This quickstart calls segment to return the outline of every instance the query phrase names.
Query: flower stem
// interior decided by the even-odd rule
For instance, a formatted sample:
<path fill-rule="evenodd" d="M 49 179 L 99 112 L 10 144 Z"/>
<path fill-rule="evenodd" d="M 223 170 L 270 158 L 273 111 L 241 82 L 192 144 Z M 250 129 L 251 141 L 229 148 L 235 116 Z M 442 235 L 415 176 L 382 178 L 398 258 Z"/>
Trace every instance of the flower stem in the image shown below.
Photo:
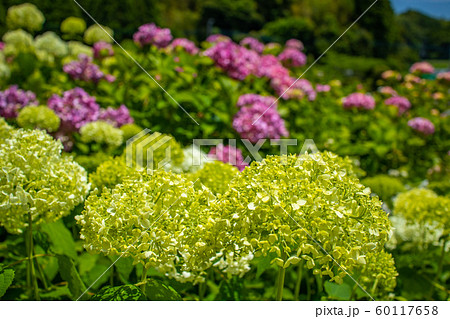
<path fill-rule="evenodd" d="M 281 301 L 283 296 L 283 292 L 285 275 L 285 269 L 284 267 L 280 267 L 278 272 L 277 289 L 276 301 Z"/>
<path fill-rule="evenodd" d="M 141 287 L 140 287 L 143 293 L 145 294 L 146 281 L 147 277 L 147 270 L 148 270 L 144 265 L 141 277 L 141 283 L 142 283 Z"/>
<path fill-rule="evenodd" d="M 294 296 L 294 300 L 299 300 L 299 297 L 301 285 L 303 274 L 303 262 L 301 262 L 298 267 L 297 275 L 297 279 L 295 287 Z"/>
<path fill-rule="evenodd" d="M 33 244 L 32 224 L 32 220 L 31 211 L 28 214 L 28 224 L 26 240 L 27 242 L 28 264 L 27 279 L 27 283 L 30 291 L 30 295 L 34 293 L 34 300 L 40 300 L 38 290 L 37 278 L 36 277 L 34 265 L 33 254 L 34 249 Z"/>

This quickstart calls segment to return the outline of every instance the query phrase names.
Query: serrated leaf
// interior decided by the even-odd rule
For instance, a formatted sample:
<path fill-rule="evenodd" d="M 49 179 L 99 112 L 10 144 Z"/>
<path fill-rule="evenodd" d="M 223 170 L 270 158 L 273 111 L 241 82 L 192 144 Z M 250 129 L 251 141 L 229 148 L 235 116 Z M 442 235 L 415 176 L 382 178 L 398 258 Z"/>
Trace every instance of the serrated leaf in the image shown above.
<path fill-rule="evenodd" d="M 68 282 L 68 287 L 71 293 L 73 299 L 76 300 L 81 296 L 81 300 L 87 300 L 88 298 L 87 294 L 82 295 L 86 290 L 86 288 L 78 273 L 76 269 L 73 261 L 71 258 L 64 255 L 57 255 L 60 275 L 61 275 L 62 279 Z"/>
<path fill-rule="evenodd" d="M 145 301 L 146 298 L 143 292 L 137 287 L 128 283 L 127 285 L 113 287 L 109 286 L 103 288 L 90 299 L 94 301 Z"/>
<path fill-rule="evenodd" d="M 145 293 L 148 299 L 152 301 L 178 301 L 182 300 L 179 294 L 171 287 L 165 284 L 158 280 L 153 279 L 149 279 L 146 284 L 145 289 Z"/>
<path fill-rule="evenodd" d="M 0 298 L 4 295 L 9 287 L 13 281 L 14 277 L 14 270 L 12 269 L 4 269 L 0 268 Z"/>
<path fill-rule="evenodd" d="M 41 224 L 41 231 L 47 235 L 50 242 L 50 247 L 53 252 L 57 254 L 65 255 L 74 259 L 76 259 L 77 255 L 74 241 L 71 233 L 65 226 L 61 219 L 56 222 L 47 224 Z"/>

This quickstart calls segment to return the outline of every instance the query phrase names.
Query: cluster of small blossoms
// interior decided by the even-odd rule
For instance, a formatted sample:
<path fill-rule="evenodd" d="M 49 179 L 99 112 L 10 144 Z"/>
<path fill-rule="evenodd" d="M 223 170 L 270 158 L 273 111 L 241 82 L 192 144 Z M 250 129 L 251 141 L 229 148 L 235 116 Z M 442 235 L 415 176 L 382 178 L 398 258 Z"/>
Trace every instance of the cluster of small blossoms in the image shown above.
<path fill-rule="evenodd" d="M 20 30 L 9 31 L 4 34 L 2 38 L 4 42 L 4 47 L 3 51 L 6 56 L 15 55 L 19 54 L 20 52 L 24 52 L 34 50 L 34 41 L 32 35 L 23 30 L 19 29 Z"/>
<path fill-rule="evenodd" d="M 84 42 L 91 45 L 97 42 L 103 41 L 109 43 L 113 43 L 114 31 L 110 28 L 105 26 L 101 26 L 96 24 L 92 24 L 84 33 L 84 37 L 83 35 Z"/>
<path fill-rule="evenodd" d="M 450 82 L 450 72 L 440 72 L 439 74 L 438 72 L 437 79 L 439 80 L 443 80 L 449 82 Z"/>
<path fill-rule="evenodd" d="M 249 50 L 231 41 L 224 41 L 217 43 L 212 47 L 204 51 L 204 55 L 209 57 L 215 61 L 216 65 L 225 70 L 229 76 L 235 79 L 242 80 L 246 78 L 249 75 L 255 72 L 259 59 L 259 55 L 255 51 Z"/>
<path fill-rule="evenodd" d="M 112 46 L 111 44 L 104 41 L 101 41 L 94 43 L 92 47 L 94 59 L 100 59 L 114 55 L 114 51 Z"/>
<path fill-rule="evenodd" d="M 435 127 L 433 123 L 429 120 L 425 118 L 421 117 L 417 117 L 408 121 L 408 126 L 417 131 L 425 135 L 430 135 L 434 133 L 435 131 Z"/>
<path fill-rule="evenodd" d="M 62 22 L 60 26 L 60 29 L 62 33 L 73 35 L 79 34 L 83 34 L 83 33 L 86 29 L 86 23 L 82 18 L 74 17 L 69 17 L 62 21 Z"/>
<path fill-rule="evenodd" d="M 128 124 L 132 124 L 134 121 L 132 117 L 131 117 L 128 109 L 125 105 L 121 105 L 119 108 L 115 109 L 111 107 L 109 107 L 105 109 L 100 110 L 99 118 L 97 119 L 105 121 L 113 125 L 118 128 L 122 127 L 124 125 Z"/>
<path fill-rule="evenodd" d="M 139 27 L 138 32 L 134 33 L 133 38 L 134 42 L 143 47 L 150 44 L 155 46 L 159 48 L 164 48 L 168 46 L 172 40 L 171 30 L 167 28 L 161 28 L 157 27 L 154 23 L 149 23 L 151 24 L 146 24 Z"/>
<path fill-rule="evenodd" d="M 293 98 L 297 98 L 300 99 L 306 96 L 308 97 L 308 100 L 312 101 L 316 99 L 317 94 L 313 87 L 309 81 L 305 79 L 298 79 L 288 76 L 280 76 L 272 79 L 271 84 L 277 94 L 281 96 L 285 100 Z"/>
<path fill-rule="evenodd" d="M 109 74 L 105 74 L 100 70 L 99 66 L 92 62 L 93 60 L 91 57 L 84 54 L 80 54 L 77 61 L 73 61 L 64 65 L 62 70 L 69 75 L 73 79 L 96 83 L 103 79 L 109 82 L 115 82 L 115 77 Z"/>
<path fill-rule="evenodd" d="M 200 183 L 209 189 L 214 195 L 219 194 L 224 194 L 228 190 L 229 184 L 233 178 L 239 174 L 239 170 L 235 166 L 219 161 L 207 162 L 200 170 L 188 175 L 188 179 L 192 180 L 195 184 Z"/>
<path fill-rule="evenodd" d="M 78 130 L 87 123 L 97 120 L 100 112 L 100 108 L 96 101 L 95 97 L 91 96 L 81 88 L 76 88 L 64 92 L 62 98 L 56 94 L 49 98 L 48 103 L 48 107 L 53 110 L 54 110 L 61 120 L 61 124 L 65 130 Z"/>
<path fill-rule="evenodd" d="M 331 86 L 326 84 L 325 85 L 319 84 L 317 84 L 315 90 L 316 88 L 316 92 L 329 92 L 331 90 Z"/>
<path fill-rule="evenodd" d="M 434 68 L 430 63 L 426 62 L 419 62 L 415 63 L 411 66 L 409 71 L 412 73 L 417 73 L 430 74 L 434 73 L 435 69 Z"/>
<path fill-rule="evenodd" d="M 84 143 L 93 143 L 105 145 L 113 149 L 118 147 L 122 144 L 123 140 L 123 132 L 109 123 L 104 121 L 98 120 L 86 124 L 80 128 L 81 141 Z"/>
<path fill-rule="evenodd" d="M 23 4 L 12 6 L 8 9 L 6 17 L 6 23 L 11 30 L 16 29 L 24 29 L 32 32 L 41 30 L 42 26 L 45 21 L 45 18 L 41 11 L 33 4 L 27 3 L 23 3 Z"/>
<path fill-rule="evenodd" d="M 39 52 L 43 52 L 51 56 L 56 57 L 62 57 L 67 55 L 68 51 L 68 47 L 65 41 L 64 41 L 57 35 L 53 32 L 46 32 L 41 35 L 36 37 L 35 42 L 35 46 L 39 57 Z"/>
<path fill-rule="evenodd" d="M 308 269 L 313 269 L 313 273 L 322 276 L 328 276 L 334 281 L 341 283 L 346 273 L 336 266 L 332 258 L 319 247 L 309 234 L 345 269 L 350 272 L 367 264 L 367 255 L 381 253 L 390 233 L 390 224 L 378 198 L 370 196 L 370 189 L 365 188 L 353 174 L 346 169 L 351 163 L 329 152 L 299 156 L 268 156 L 261 162 L 255 162 L 231 181 L 228 191 L 217 200 L 211 208 L 209 223 L 201 237 L 210 239 L 206 243 L 211 255 L 211 261 L 224 272 L 243 275 L 249 268 L 249 262 L 252 257 L 274 255 L 272 262 L 281 267 L 287 268 L 304 260 Z"/>
<path fill-rule="evenodd" d="M 366 178 L 361 181 L 364 185 L 371 188 L 372 192 L 378 195 L 384 202 L 388 204 L 391 209 L 392 207 L 392 200 L 394 196 L 404 191 L 405 187 L 399 178 L 387 175 L 377 175 L 375 176 Z"/>
<path fill-rule="evenodd" d="M 69 157 L 61 156 L 62 144 L 58 141 L 54 140 L 51 136 L 40 130 L 26 130 L 20 129 L 10 132 L 10 136 L 3 140 L 0 150 L 0 201 L 0 225 L 6 228 L 8 232 L 16 234 L 21 233 L 28 226 L 28 215 L 31 214 L 33 223 L 38 224 L 42 222 L 52 222 L 69 214 L 74 207 L 83 201 L 89 189 L 85 170 L 77 164 Z"/>
<path fill-rule="evenodd" d="M 100 164 L 94 172 L 89 174 L 89 181 L 91 185 L 91 189 L 93 190 L 97 189 L 101 192 L 105 186 L 107 189 L 112 189 L 118 184 L 122 183 L 123 179 L 135 172 L 135 169 L 126 165 L 126 161 L 124 156 L 120 156 L 113 159 L 109 159 Z"/>
<path fill-rule="evenodd" d="M 397 96 L 398 95 L 397 91 L 392 88 L 393 87 L 387 86 L 381 86 L 383 87 L 379 87 L 378 90 L 381 94 L 389 95 L 393 96 Z"/>
<path fill-rule="evenodd" d="M 30 91 L 26 91 L 19 89 L 17 85 L 13 85 L 4 91 L 0 91 L 0 116 L 7 118 L 13 118 L 17 117 L 18 111 L 22 108 L 31 105 L 38 105 L 38 101 L 36 99 L 36 95 Z"/>
<path fill-rule="evenodd" d="M 21 127 L 27 129 L 42 129 L 48 132 L 56 132 L 60 125 L 60 118 L 56 115 L 54 111 L 47 107 L 48 106 L 42 105 L 44 106 L 29 106 L 21 109 L 17 118 L 17 124 Z"/>
<path fill-rule="evenodd" d="M 305 65 L 307 61 L 306 55 L 304 53 L 297 49 L 291 47 L 287 47 L 278 55 L 278 59 L 283 62 L 288 66 L 299 67 Z"/>
<path fill-rule="evenodd" d="M 6 122 L 4 118 L 0 117 L 0 145 L 4 143 L 5 139 L 9 137 L 13 131 L 13 128 Z"/>
<path fill-rule="evenodd" d="M 397 107 L 400 115 L 407 111 L 411 108 L 411 104 L 409 100 L 407 98 L 399 96 L 393 96 L 393 97 L 386 99 L 384 103 L 387 105 L 392 105 Z"/>
<path fill-rule="evenodd" d="M 285 46 L 285 47 L 289 48 L 293 48 L 302 51 L 304 50 L 304 45 L 300 40 L 294 39 L 290 39 L 286 41 Z"/>
<path fill-rule="evenodd" d="M 154 267 L 163 274 L 182 282 L 190 281 L 196 283 L 204 281 L 205 270 L 212 265 L 204 251 L 208 248 L 204 240 L 209 240 L 198 236 L 209 218 L 208 210 L 209 202 L 213 197 L 208 189 L 196 189 L 191 181 L 186 180 L 183 176 L 159 170 L 150 175 L 143 171 L 126 178 L 112 190 L 104 189 L 100 196 L 94 191 L 85 202 L 85 210 L 76 219 L 81 228 L 81 237 L 87 250 L 102 253 L 109 256 L 118 255 L 133 258 L 135 263 L 140 263 L 146 268 Z"/>
<path fill-rule="evenodd" d="M 284 120 L 281 117 L 276 108 L 266 106 L 268 105 L 258 102 L 244 108 L 243 106 L 235 115 L 233 121 L 233 127 L 240 135 L 242 139 L 247 139 L 253 143 L 255 143 L 262 139 L 268 138 L 273 139 L 278 139 L 284 136 L 288 136 L 288 132 L 285 126 Z"/>
<path fill-rule="evenodd" d="M 344 108 L 361 108 L 365 109 L 370 110 L 375 108 L 375 101 L 373 97 L 369 95 L 361 93 L 353 93 L 343 98 L 343 104 Z"/>
<path fill-rule="evenodd" d="M 171 49 L 176 50 L 177 47 L 183 48 L 186 52 L 192 55 L 194 55 L 198 54 L 199 50 L 196 46 L 195 43 L 185 38 L 175 38 L 170 45 L 170 47 Z"/>
<path fill-rule="evenodd" d="M 252 50 L 260 54 L 263 52 L 265 46 L 264 45 L 264 44 L 259 41 L 255 38 L 251 37 L 245 37 L 245 38 L 241 40 L 239 44 L 242 46 L 247 47 Z"/>
<path fill-rule="evenodd" d="M 277 102 L 275 98 L 271 96 L 265 96 L 249 93 L 251 94 L 244 94 L 239 97 L 236 105 L 237 105 L 238 108 L 251 105 L 255 103 L 261 103 L 267 105 L 267 107 L 277 107 Z"/>
<path fill-rule="evenodd" d="M 266 77 L 270 79 L 289 76 L 289 70 L 285 68 L 277 58 L 273 55 L 268 54 L 261 56 L 259 61 L 257 71 L 256 69 L 255 75 L 259 77 Z"/>
<path fill-rule="evenodd" d="M 208 155 L 211 158 L 215 160 L 220 161 L 224 163 L 228 163 L 236 167 L 241 171 L 248 166 L 248 163 L 244 161 L 243 155 L 241 150 L 235 147 L 230 145 L 225 146 L 222 144 L 220 144 L 215 147 L 212 147 Z"/>

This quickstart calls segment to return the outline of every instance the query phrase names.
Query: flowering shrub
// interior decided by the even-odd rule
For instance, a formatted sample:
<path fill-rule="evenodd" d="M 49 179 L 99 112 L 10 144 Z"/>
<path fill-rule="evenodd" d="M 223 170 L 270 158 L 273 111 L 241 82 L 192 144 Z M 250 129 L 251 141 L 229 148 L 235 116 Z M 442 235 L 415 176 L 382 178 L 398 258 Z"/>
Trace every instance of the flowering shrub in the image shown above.
<path fill-rule="evenodd" d="M 79 54 L 79 61 L 74 61 L 64 65 L 63 69 L 65 73 L 69 74 L 71 78 L 78 80 L 89 82 L 90 81 L 96 83 L 103 79 L 107 80 L 109 82 L 115 82 L 115 77 L 111 75 L 105 75 L 96 64 L 92 63 L 92 58 L 83 54 Z"/>
<path fill-rule="evenodd" d="M 429 120 L 425 118 L 419 117 L 414 118 L 409 121 L 408 122 L 408 126 L 409 126 L 416 131 L 417 131 L 424 134 L 425 135 L 429 135 L 434 133 L 435 129 L 434 124 Z"/>
<path fill-rule="evenodd" d="M 111 44 L 104 41 L 100 41 L 95 43 L 94 43 L 92 48 L 93 50 L 93 54 L 94 58 L 99 59 L 106 57 L 115 55 Z"/>
<path fill-rule="evenodd" d="M 234 177 L 239 174 L 239 170 L 235 167 L 227 163 L 219 161 L 207 162 L 201 169 L 200 169 L 194 173 L 191 176 L 187 177 L 194 182 L 198 181 L 198 182 L 205 186 L 214 194 L 224 194 L 228 189 L 229 184 Z"/>
<path fill-rule="evenodd" d="M 110 28 L 105 26 L 101 26 L 101 27 L 95 24 L 93 24 L 89 28 L 88 27 L 84 33 L 84 38 L 83 36 L 84 41 L 88 44 L 93 44 L 101 41 L 109 43 L 113 43 L 114 31 Z"/>
<path fill-rule="evenodd" d="M 36 96 L 33 92 L 29 91 L 25 91 L 18 89 L 18 85 L 13 85 L 4 91 L 0 91 L 0 116 L 7 118 L 16 118 L 18 110 L 26 106 L 33 105 L 38 105 L 38 101 L 36 100 Z"/>
<path fill-rule="evenodd" d="M 282 51 L 278 57 L 279 60 L 286 63 L 287 65 L 295 67 L 299 67 L 305 65 L 307 60 L 306 56 L 304 53 L 297 49 L 291 47 L 287 47 Z"/>
<path fill-rule="evenodd" d="M 35 38 L 35 47 L 38 52 L 43 52 L 53 57 L 62 57 L 68 54 L 68 47 L 66 43 L 58 36 L 52 32 L 47 32 Z"/>
<path fill-rule="evenodd" d="M 86 23 L 83 19 L 76 17 L 69 17 L 62 21 L 60 28 L 62 33 L 74 35 L 79 34 L 83 34 L 86 29 Z"/>
<path fill-rule="evenodd" d="M 118 184 L 122 183 L 123 179 L 130 175 L 134 172 L 134 169 L 126 165 L 125 157 L 121 156 L 113 159 L 107 160 L 100 164 L 95 171 L 89 175 L 89 181 L 93 190 L 97 189 L 101 191 L 104 187 L 112 189 Z"/>
<path fill-rule="evenodd" d="M 173 40 L 170 45 L 171 49 L 176 50 L 178 49 L 176 48 L 181 48 L 187 52 L 188 53 L 192 55 L 198 54 L 199 50 L 196 46 L 195 43 L 185 38 L 177 38 Z"/>
<path fill-rule="evenodd" d="M 375 107 L 375 101 L 373 97 L 369 95 L 361 93 L 353 93 L 343 99 L 343 104 L 344 108 L 362 108 L 368 110 L 374 109 Z"/>
<path fill-rule="evenodd" d="M 409 71 L 412 73 L 420 73 L 427 74 L 434 73 L 434 68 L 430 63 L 426 62 L 418 62 L 416 63 L 415 63 L 411 66 Z"/>
<path fill-rule="evenodd" d="M 85 170 L 75 163 L 68 157 L 61 157 L 62 144 L 42 131 L 36 130 L 26 130 L 20 129 L 15 131 L 5 140 L 0 149 L 0 162 L 2 169 L 0 173 L 0 223 L 9 233 L 22 233 L 24 228 L 28 226 L 28 214 L 30 214 L 34 224 L 45 222 L 51 222 L 69 214 L 74 207 L 83 201 L 89 189 Z"/>
<path fill-rule="evenodd" d="M 399 96 L 394 96 L 387 99 L 386 99 L 384 103 L 387 105 L 392 105 L 397 107 L 400 115 L 404 113 L 411 108 L 411 104 L 407 98 Z"/>
<path fill-rule="evenodd" d="M 23 29 L 27 30 L 31 32 L 41 30 L 43 24 L 45 20 L 44 16 L 40 10 L 34 5 L 29 3 L 22 4 L 10 7 L 7 12 L 6 21 L 7 24 L 10 29 Z"/>
<path fill-rule="evenodd" d="M 255 38 L 251 37 L 246 37 L 240 41 L 240 45 L 246 47 L 244 46 L 248 46 L 248 48 L 260 54 L 263 52 L 264 48 L 264 44 L 260 42 Z"/>
<path fill-rule="evenodd" d="M 57 131 L 60 125 L 60 120 L 53 110 L 50 109 L 46 106 L 29 106 L 20 110 L 19 114 L 17 118 L 17 122 L 20 127 L 27 129 L 41 129 L 45 130 L 50 133 Z"/>
<path fill-rule="evenodd" d="M 107 122 L 119 128 L 127 124 L 132 124 L 134 121 L 132 117 L 131 117 L 128 109 L 125 105 L 121 105 L 120 107 L 116 109 L 109 107 L 107 109 L 103 110 L 100 111 L 99 119 Z M 139 133 L 142 129 L 141 129 L 135 133 Z M 129 137 L 131 137 L 136 134 L 134 134 Z"/>
<path fill-rule="evenodd" d="M 110 124 L 104 121 L 100 121 L 91 122 L 86 124 L 80 128 L 81 140 L 84 143 L 96 143 L 101 145 L 105 145 L 112 149 L 116 148 L 122 144 L 123 140 L 123 134 L 121 130 L 116 128 Z"/>
<path fill-rule="evenodd" d="M 233 146 L 228 145 L 226 146 L 220 144 L 215 147 L 212 147 L 208 155 L 210 157 L 216 160 L 220 161 L 224 163 L 228 163 L 235 166 L 241 171 L 248 165 L 244 160 L 241 150 Z"/>
<path fill-rule="evenodd" d="M 163 48 L 167 47 L 173 38 L 171 34 L 170 29 L 157 27 L 154 23 L 151 23 L 140 26 L 138 31 L 133 35 L 133 39 L 135 43 L 141 46 L 150 45 L 148 44 L 154 45 L 159 48 Z"/>

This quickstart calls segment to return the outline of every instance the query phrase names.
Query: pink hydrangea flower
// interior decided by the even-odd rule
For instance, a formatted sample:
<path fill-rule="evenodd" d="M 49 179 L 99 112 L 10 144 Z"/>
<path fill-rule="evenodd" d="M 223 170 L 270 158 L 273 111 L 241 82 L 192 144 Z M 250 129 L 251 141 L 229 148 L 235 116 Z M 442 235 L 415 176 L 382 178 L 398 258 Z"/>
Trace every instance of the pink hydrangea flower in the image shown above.
<path fill-rule="evenodd" d="M 319 92 L 329 92 L 331 89 L 330 85 L 326 85 L 318 84 L 316 86 L 316 91 Z"/>
<path fill-rule="evenodd" d="M 393 87 L 387 86 L 383 86 L 378 88 L 378 91 L 383 94 L 395 96 L 398 95 L 397 91 L 392 88 Z"/>
<path fill-rule="evenodd" d="M 375 101 L 373 97 L 369 95 L 361 93 L 353 93 L 343 98 L 343 104 L 344 108 L 361 108 L 365 109 L 370 110 L 375 108 Z"/>
<path fill-rule="evenodd" d="M 133 35 L 134 42 L 141 46 L 150 45 L 148 44 L 154 45 L 159 48 L 164 48 L 168 46 L 172 40 L 171 30 L 167 28 L 161 28 L 157 27 L 153 22 L 149 24 L 145 24 L 139 27 L 138 31 Z"/>
<path fill-rule="evenodd" d="M 301 99 L 306 96 L 311 101 L 315 100 L 317 94 L 313 87 L 309 81 L 305 79 L 298 79 L 288 76 L 282 76 L 280 77 L 276 77 L 271 80 L 271 85 L 279 96 L 285 100 L 294 98 Z"/>
<path fill-rule="evenodd" d="M 255 71 L 255 75 L 259 77 L 266 77 L 270 79 L 275 78 L 283 77 L 285 76 L 289 76 L 289 70 L 285 68 L 277 58 L 273 55 L 264 55 L 260 57 L 259 62 Z"/>
<path fill-rule="evenodd" d="M 306 55 L 304 53 L 297 49 L 289 47 L 287 47 L 278 55 L 278 59 L 286 64 L 286 65 L 295 67 L 299 67 L 305 65 L 307 61 Z"/>
<path fill-rule="evenodd" d="M 195 43 L 185 38 L 175 38 L 170 45 L 171 50 L 172 49 L 176 49 L 178 47 L 182 48 L 188 53 L 192 55 L 198 54 L 199 50 L 196 46 Z"/>
<path fill-rule="evenodd" d="M 111 107 L 106 108 L 108 109 L 103 109 L 100 111 L 99 120 L 102 120 L 107 122 L 119 128 L 124 125 L 126 124 L 130 124 L 134 122 L 133 118 L 131 117 L 128 109 L 125 105 L 121 105 L 119 108 L 115 109 Z"/>
<path fill-rule="evenodd" d="M 249 106 L 241 108 L 234 117 L 233 122 L 233 127 L 240 135 L 242 139 L 247 139 L 253 143 L 259 142 L 258 140 L 267 138 L 274 139 L 278 139 L 283 136 L 289 136 L 283 120 L 276 109 L 272 107 L 270 108 L 265 104 L 257 102 Z"/>
<path fill-rule="evenodd" d="M 112 56 L 114 55 L 114 53 L 112 45 L 108 43 L 103 41 L 99 41 L 99 42 L 94 43 L 93 48 L 92 46 L 94 58 L 99 59 L 101 59 L 105 57 Z"/>
<path fill-rule="evenodd" d="M 439 80 L 450 81 L 450 72 L 440 72 L 439 74 L 438 72 L 437 79 Z"/>
<path fill-rule="evenodd" d="M 63 71 L 68 74 L 72 79 L 85 81 L 86 82 L 91 82 L 98 83 L 102 79 L 106 79 L 109 83 L 115 81 L 115 77 L 111 75 L 105 75 L 100 69 L 98 65 L 92 63 L 92 58 L 84 54 L 80 54 L 78 60 L 68 63 L 63 66 Z"/>
<path fill-rule="evenodd" d="M 276 108 L 277 106 L 276 100 L 274 97 L 270 96 L 264 96 L 256 94 L 245 94 L 240 96 L 237 102 L 237 107 L 240 108 L 244 106 L 248 106 L 257 103 L 261 103 L 267 106 L 268 107 L 272 107 Z"/>
<path fill-rule="evenodd" d="M 430 63 L 426 62 L 416 62 L 418 63 L 414 63 L 410 68 L 410 72 L 412 73 L 416 73 L 430 74 L 434 73 L 434 68 Z"/>
<path fill-rule="evenodd" d="M 4 91 L 0 91 L 0 116 L 7 118 L 14 118 L 18 116 L 18 111 L 24 107 L 31 105 L 38 105 L 38 101 L 36 99 L 36 95 L 30 91 L 26 91 L 19 89 L 17 85 L 13 85 Z"/>
<path fill-rule="evenodd" d="M 292 48 L 302 51 L 304 50 L 304 46 L 302 42 L 300 40 L 294 39 L 290 39 L 286 41 L 285 46 L 285 47 Z"/>
<path fill-rule="evenodd" d="M 399 114 L 402 114 L 411 108 L 411 104 L 409 100 L 407 98 L 399 96 L 393 96 L 393 97 L 386 99 L 384 103 L 387 105 L 392 105 L 397 107 L 399 111 Z"/>
<path fill-rule="evenodd" d="M 225 163 L 229 163 L 237 167 L 241 172 L 248 164 L 244 160 L 241 150 L 233 146 L 225 146 L 222 144 L 220 144 L 215 147 L 212 147 L 208 155 L 210 157 L 216 160 L 221 161 Z"/>
<path fill-rule="evenodd" d="M 264 44 L 259 41 L 255 38 L 251 37 L 246 37 L 240 41 L 240 45 L 243 46 L 247 47 L 256 52 L 260 54 L 263 52 L 265 46 L 264 45 Z"/>
<path fill-rule="evenodd" d="M 430 135 L 434 133 L 435 132 L 435 128 L 433 123 L 429 120 L 425 118 L 420 117 L 416 117 L 408 121 L 408 126 L 409 126 L 413 129 L 424 134 L 425 135 Z"/>
<path fill-rule="evenodd" d="M 76 131 L 89 122 L 96 121 L 100 114 L 100 108 L 96 101 L 95 97 L 91 96 L 81 88 L 76 88 L 64 92 L 62 97 L 57 95 L 56 94 L 49 98 L 48 103 L 48 107 L 53 110 L 60 117 L 62 122 L 61 125 L 64 130 L 69 131 L 74 130 Z"/>

